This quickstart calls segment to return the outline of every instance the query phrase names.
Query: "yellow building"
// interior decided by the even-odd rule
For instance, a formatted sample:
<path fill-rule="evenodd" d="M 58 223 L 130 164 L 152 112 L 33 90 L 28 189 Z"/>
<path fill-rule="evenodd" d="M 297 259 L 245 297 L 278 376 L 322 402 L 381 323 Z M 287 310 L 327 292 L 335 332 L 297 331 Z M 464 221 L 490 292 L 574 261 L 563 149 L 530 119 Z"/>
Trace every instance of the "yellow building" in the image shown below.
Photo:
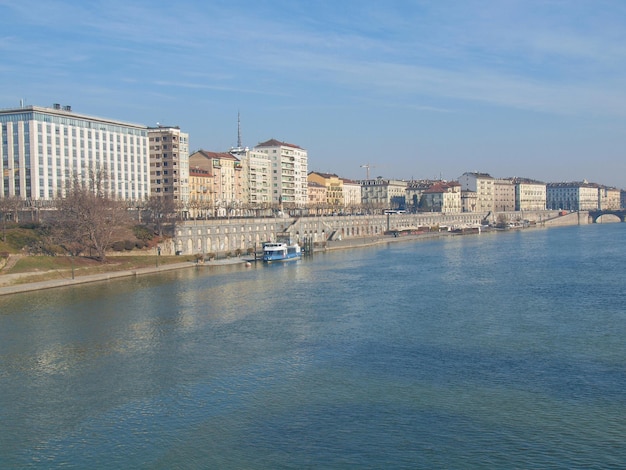
<path fill-rule="evenodd" d="M 326 202 L 330 211 L 336 211 L 343 210 L 344 207 L 343 180 L 339 178 L 336 174 L 323 173 L 317 172 L 310 172 L 307 178 L 310 183 L 313 182 L 325 187 L 326 189 Z"/>
<path fill-rule="evenodd" d="M 189 157 L 190 167 L 198 168 L 209 171 L 213 176 L 213 188 L 214 194 L 215 212 L 217 216 L 236 215 L 242 211 L 246 203 L 244 192 L 243 183 L 242 166 L 240 160 L 230 153 L 226 152 L 212 152 L 203 150 L 199 150 Z"/>
<path fill-rule="evenodd" d="M 189 214 L 191 218 L 206 218 L 214 215 L 214 200 L 213 175 L 207 170 L 196 167 L 189 169 Z"/>

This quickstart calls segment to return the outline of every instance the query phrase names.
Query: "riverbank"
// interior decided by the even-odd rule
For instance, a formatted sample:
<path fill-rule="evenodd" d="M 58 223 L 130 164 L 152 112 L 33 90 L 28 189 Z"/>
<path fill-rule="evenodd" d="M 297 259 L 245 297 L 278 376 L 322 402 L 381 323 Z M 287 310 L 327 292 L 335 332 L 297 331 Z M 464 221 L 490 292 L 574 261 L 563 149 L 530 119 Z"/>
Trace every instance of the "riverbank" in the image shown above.
<path fill-rule="evenodd" d="M 93 274 L 77 275 L 73 280 L 68 272 L 63 273 L 63 277 L 39 281 L 7 284 L 0 286 L 0 296 L 84 284 L 122 278 L 189 268 L 201 266 L 214 266 L 238 264 L 243 264 L 254 260 L 247 257 L 236 257 L 205 261 L 200 265 L 195 261 L 177 262 L 152 266 L 121 270 L 112 270 Z M 455 236 L 478 235 L 473 233 L 436 232 L 428 232 L 424 233 L 399 236 L 385 235 L 374 237 L 352 238 L 327 242 L 325 247 L 315 251 L 328 251 L 357 248 L 383 244 L 414 241 Z M 36 275 L 41 273 L 26 273 L 15 274 L 1 274 L 0 278 L 8 279 L 8 276 L 13 276 L 17 279 Z"/>

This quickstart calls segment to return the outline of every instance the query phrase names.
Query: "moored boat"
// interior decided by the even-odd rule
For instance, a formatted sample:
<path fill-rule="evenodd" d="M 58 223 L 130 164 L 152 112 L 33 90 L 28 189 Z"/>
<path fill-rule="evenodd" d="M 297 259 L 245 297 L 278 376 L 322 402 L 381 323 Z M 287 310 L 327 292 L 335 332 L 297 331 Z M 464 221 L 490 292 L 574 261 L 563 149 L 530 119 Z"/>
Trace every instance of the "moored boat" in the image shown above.
<path fill-rule="evenodd" d="M 290 241 L 279 241 L 275 242 L 268 242 L 263 245 L 263 262 L 283 261 L 300 259 L 302 255 L 301 247 L 297 243 L 293 243 Z"/>

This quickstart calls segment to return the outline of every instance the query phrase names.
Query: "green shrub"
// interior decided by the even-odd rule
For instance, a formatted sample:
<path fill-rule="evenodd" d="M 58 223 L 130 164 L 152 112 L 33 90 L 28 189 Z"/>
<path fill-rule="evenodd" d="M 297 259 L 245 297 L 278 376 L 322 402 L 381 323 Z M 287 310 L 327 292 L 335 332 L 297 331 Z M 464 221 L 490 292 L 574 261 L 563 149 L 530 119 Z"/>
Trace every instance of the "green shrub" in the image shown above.
<path fill-rule="evenodd" d="M 111 246 L 114 251 L 120 251 L 118 252 L 124 251 L 125 247 L 125 242 L 123 241 L 115 241 L 117 242 L 113 242 Z"/>
<path fill-rule="evenodd" d="M 143 225 L 137 225 L 133 227 L 133 232 L 136 238 L 140 240 L 145 241 L 151 240 L 154 236 L 153 232 L 150 229 Z"/>

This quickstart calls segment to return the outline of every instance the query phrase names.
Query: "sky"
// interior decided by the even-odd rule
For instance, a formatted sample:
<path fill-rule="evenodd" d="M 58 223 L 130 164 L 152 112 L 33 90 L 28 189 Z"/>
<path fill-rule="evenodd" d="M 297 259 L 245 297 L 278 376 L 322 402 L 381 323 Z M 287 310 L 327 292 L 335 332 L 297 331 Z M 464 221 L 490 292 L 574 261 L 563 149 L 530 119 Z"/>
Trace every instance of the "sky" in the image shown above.
<path fill-rule="evenodd" d="M 34 106 L 69 105 L 78 113 L 151 126 L 158 124 L 178 126 L 190 135 L 190 150 L 226 151 L 237 144 L 239 115 L 242 143 L 249 147 L 273 138 L 307 149 L 309 170 L 333 173 L 354 180 L 369 177 L 454 180 L 467 171 L 485 172 L 495 177 L 526 177 L 548 182 L 585 180 L 626 189 L 626 0 L 198 0 L 96 0 L 0 0 L 0 108 L 18 107 L 21 101 Z"/>

